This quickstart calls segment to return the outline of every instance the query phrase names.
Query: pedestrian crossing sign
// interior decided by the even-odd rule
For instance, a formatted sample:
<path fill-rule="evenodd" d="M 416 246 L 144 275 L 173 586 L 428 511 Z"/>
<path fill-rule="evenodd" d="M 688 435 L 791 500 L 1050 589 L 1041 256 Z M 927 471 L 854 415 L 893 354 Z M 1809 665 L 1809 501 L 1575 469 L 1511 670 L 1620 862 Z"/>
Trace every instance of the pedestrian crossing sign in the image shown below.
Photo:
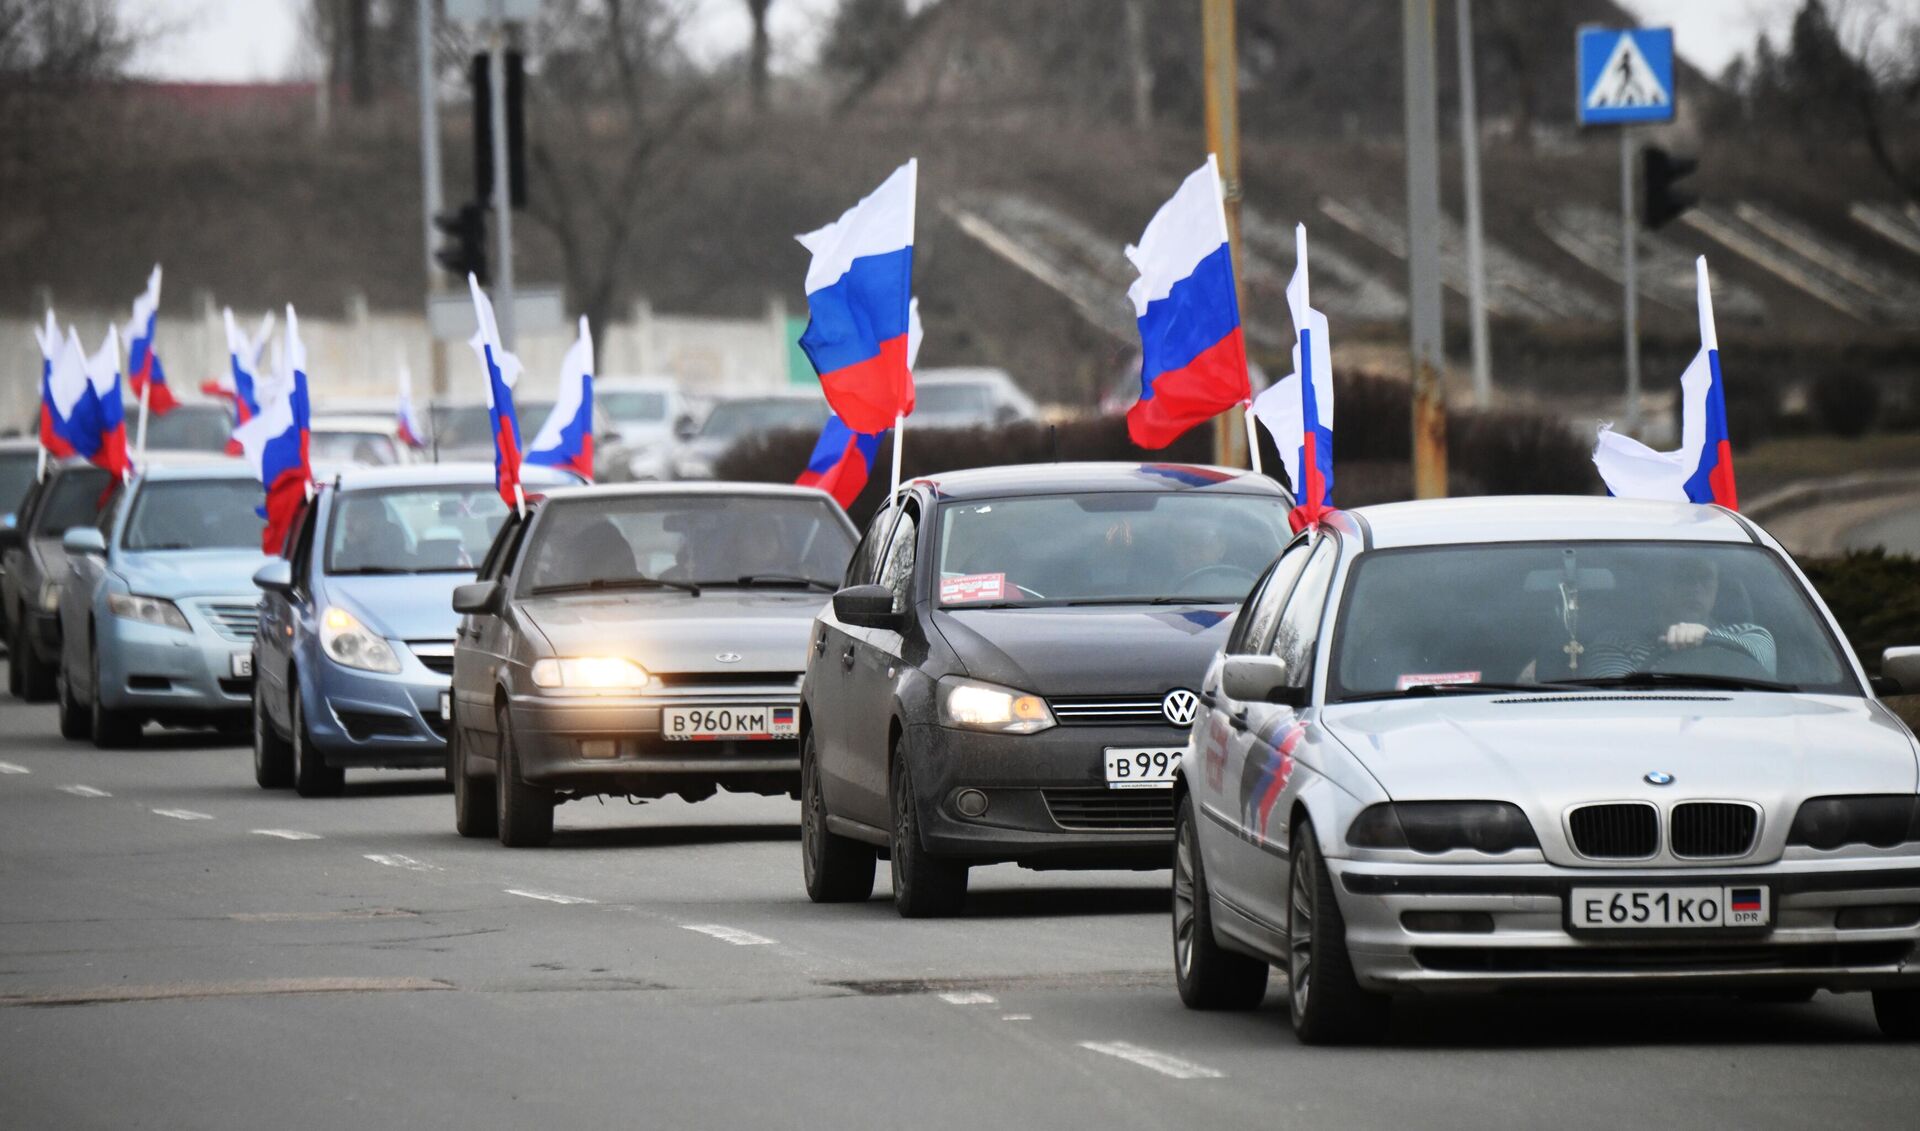
<path fill-rule="evenodd" d="M 1672 121 L 1675 101 L 1673 37 L 1671 28 L 1581 28 L 1577 34 L 1577 68 L 1576 111 L 1580 125 L 1598 125 Z"/>

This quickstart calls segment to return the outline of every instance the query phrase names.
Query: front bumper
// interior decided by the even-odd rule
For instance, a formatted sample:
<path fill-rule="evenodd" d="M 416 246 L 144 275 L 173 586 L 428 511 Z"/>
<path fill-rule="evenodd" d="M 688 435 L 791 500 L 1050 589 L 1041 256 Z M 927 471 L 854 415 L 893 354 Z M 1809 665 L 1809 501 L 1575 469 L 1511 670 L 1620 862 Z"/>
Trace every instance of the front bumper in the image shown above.
<path fill-rule="evenodd" d="M 108 709 L 136 711 L 164 721 L 175 716 L 186 720 L 223 715 L 241 715 L 250 710 L 252 675 L 235 675 L 234 656 L 250 657 L 252 637 L 250 628 L 223 628 L 207 612 L 208 605 L 187 599 L 177 603 L 192 628 L 185 631 L 103 614 L 96 619 L 95 635 L 100 681 L 96 693 Z M 253 603 L 255 596 L 228 598 L 228 602 Z"/>
<path fill-rule="evenodd" d="M 930 725 L 910 726 L 906 745 L 924 843 L 933 854 L 983 863 L 1012 862 L 1035 868 L 1159 869 L 1171 866 L 1173 789 L 1111 789 L 1106 782 L 1104 752 L 1107 747 L 1182 750 L 1187 742 L 1184 732 L 1167 726 L 1058 726 L 1034 735 L 1001 735 Z M 977 789 L 987 798 L 987 811 L 976 817 L 963 816 L 955 802 L 961 790 Z"/>
<path fill-rule="evenodd" d="M 585 795 L 605 794 L 655 798 L 677 793 L 690 799 L 711 795 L 717 785 L 735 792 L 797 795 L 800 783 L 798 738 L 754 740 L 670 741 L 661 736 L 663 707 L 761 706 L 791 710 L 798 718 L 799 697 L 793 684 L 735 688 L 725 692 L 567 698 L 535 694 L 514 696 L 509 700 L 514 739 L 523 778 L 530 783 Z M 609 743 L 615 744 L 610 756 L 587 757 L 582 743 Z"/>
<path fill-rule="evenodd" d="M 1752 869 L 1585 870 L 1542 864 L 1505 867 L 1396 865 L 1329 859 L 1355 973 L 1363 986 L 1384 992 L 1556 988 L 1735 989 L 1791 986 L 1851 990 L 1920 985 L 1920 859 L 1884 857 L 1848 860 L 1790 860 Z M 1569 930 L 1566 903 L 1575 886 L 1623 887 L 1765 885 L 1771 890 L 1771 925 L 1761 929 L 1725 928 L 1686 931 L 1575 933 Z M 1479 912 L 1491 919 L 1491 931 L 1434 931 L 1409 929 L 1407 912 Z M 1838 915 L 1845 908 L 1910 908 L 1903 926 L 1842 927 Z"/>
<path fill-rule="evenodd" d="M 302 666 L 304 703 L 315 705 L 305 712 L 309 738 L 328 766 L 364 768 L 443 768 L 445 761 L 447 723 L 440 716 L 440 695 L 450 687 L 450 677 L 427 668 L 404 641 L 389 641 L 403 668 L 396 674 L 375 673 L 346 668 L 320 653 L 317 643 L 309 661 Z"/>

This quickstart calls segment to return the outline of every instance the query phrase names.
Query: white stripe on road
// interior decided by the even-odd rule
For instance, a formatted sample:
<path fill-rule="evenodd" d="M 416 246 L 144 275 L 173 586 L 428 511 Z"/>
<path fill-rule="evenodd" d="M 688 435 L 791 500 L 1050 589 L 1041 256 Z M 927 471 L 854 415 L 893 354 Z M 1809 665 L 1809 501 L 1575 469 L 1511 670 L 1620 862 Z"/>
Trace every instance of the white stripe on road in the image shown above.
<path fill-rule="evenodd" d="M 10 774 L 17 775 L 30 774 L 32 771 L 28 768 L 7 762 L 0 762 L 0 775 L 5 775 Z"/>
<path fill-rule="evenodd" d="M 103 798 L 112 796 L 109 792 L 91 786 L 75 784 L 56 787 L 61 791 L 78 797 L 95 798 Z"/>
<path fill-rule="evenodd" d="M 993 996 L 980 992 L 965 991 L 961 992 L 948 992 L 939 994 L 940 999 L 949 1004 L 961 1006 L 994 1004 L 996 1000 Z"/>
<path fill-rule="evenodd" d="M 296 830 L 284 829 L 252 829 L 252 834 L 294 841 L 316 840 L 322 839 L 319 835 Z"/>
<path fill-rule="evenodd" d="M 1080 1047 L 1106 1055 L 1113 1056 L 1177 1079 L 1220 1078 L 1225 1075 L 1221 1071 L 1160 1052 L 1125 1042 L 1104 1042 L 1082 1041 Z"/>
<path fill-rule="evenodd" d="M 1006 1014 L 1001 1017 L 1001 1021 L 1012 1022 L 1032 1021 L 1032 1014 L 1015 1013 L 1013 1014 Z"/>
<path fill-rule="evenodd" d="M 211 815 L 184 809 L 156 809 L 149 810 L 156 815 L 185 821 L 208 820 L 214 819 Z"/>
<path fill-rule="evenodd" d="M 682 924 L 683 928 L 735 945 L 743 946 L 754 945 L 768 945 L 776 943 L 773 939 L 740 929 L 716 924 Z"/>
<path fill-rule="evenodd" d="M 365 854 L 364 858 L 382 865 L 420 872 L 427 872 L 440 870 L 437 866 L 426 863 L 404 855 L 396 854 Z"/>
<path fill-rule="evenodd" d="M 594 904 L 598 901 L 589 898 L 546 892 L 518 889 L 506 889 L 506 893 L 527 898 L 564 905 Z"/>

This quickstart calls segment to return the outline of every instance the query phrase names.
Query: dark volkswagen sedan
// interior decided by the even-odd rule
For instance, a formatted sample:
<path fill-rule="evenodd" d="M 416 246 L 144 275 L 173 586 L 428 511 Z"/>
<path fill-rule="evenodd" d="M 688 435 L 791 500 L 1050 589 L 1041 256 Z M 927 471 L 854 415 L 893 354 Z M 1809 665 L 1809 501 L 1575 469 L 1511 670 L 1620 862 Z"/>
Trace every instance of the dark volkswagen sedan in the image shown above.
<path fill-rule="evenodd" d="M 867 530 L 840 590 L 816 621 L 802 699 L 803 861 L 808 894 L 818 902 L 860 900 L 871 894 L 877 854 L 890 857 L 895 904 L 906 917 L 948 914 L 960 909 L 971 865 L 1012 861 L 1033 868 L 1162 868 L 1170 864 L 1173 773 L 1198 703 L 1194 693 L 1238 603 L 1288 538 L 1289 497 L 1269 478 L 1229 469 L 1159 464 L 1056 464 L 955 472 L 907 483 Z"/>
<path fill-rule="evenodd" d="M 556 803 L 600 795 L 699 800 L 720 789 L 769 795 L 798 793 L 798 686 L 812 619 L 846 569 L 857 532 L 833 498 L 810 488 L 723 483 L 622 486 L 555 491 L 501 529 L 475 583 L 455 591 L 454 608 L 465 615 L 456 641 L 451 711 L 456 826 L 467 837 L 495 834 L 508 846 L 541 845 L 551 838 Z"/>

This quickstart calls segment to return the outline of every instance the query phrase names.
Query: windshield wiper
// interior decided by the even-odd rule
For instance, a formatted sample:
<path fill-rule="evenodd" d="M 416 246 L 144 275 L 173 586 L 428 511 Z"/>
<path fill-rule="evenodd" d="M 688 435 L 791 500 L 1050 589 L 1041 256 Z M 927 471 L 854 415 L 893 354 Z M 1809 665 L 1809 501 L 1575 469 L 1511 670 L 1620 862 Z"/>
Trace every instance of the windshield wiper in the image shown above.
<path fill-rule="evenodd" d="M 174 551 L 191 550 L 197 548 L 193 544 L 182 542 L 169 542 L 165 543 L 153 543 L 129 548 L 137 552 L 168 551 Z"/>
<path fill-rule="evenodd" d="M 721 585 L 788 587 L 797 586 L 825 592 L 835 592 L 838 586 L 818 579 L 795 575 L 768 573 L 740 575 L 731 582 L 723 581 L 711 581 L 704 584 Z"/>
<path fill-rule="evenodd" d="M 1733 676 L 1671 672 L 1634 672 L 1623 675 L 1559 680 L 1549 681 L 1555 685 L 1582 688 L 1658 687 L 1689 687 L 1732 690 L 1798 691 L 1795 685 L 1774 681 Z"/>
<path fill-rule="evenodd" d="M 366 566 L 352 569 L 330 571 L 332 576 L 366 575 L 410 575 L 424 571 L 412 568 L 389 566 Z"/>
<path fill-rule="evenodd" d="M 598 578 L 585 581 L 532 587 L 531 594 L 536 595 L 621 589 L 628 588 L 670 588 L 684 591 L 697 598 L 701 592 L 700 585 L 695 582 L 644 577 Z"/>
<path fill-rule="evenodd" d="M 1540 683 L 1479 681 L 1475 682 L 1421 684 L 1403 689 L 1344 695 L 1339 702 L 1357 702 L 1392 699 L 1428 697 L 1449 694 L 1468 694 L 1490 692 L 1536 692 L 1553 690 L 1552 685 Z"/>

